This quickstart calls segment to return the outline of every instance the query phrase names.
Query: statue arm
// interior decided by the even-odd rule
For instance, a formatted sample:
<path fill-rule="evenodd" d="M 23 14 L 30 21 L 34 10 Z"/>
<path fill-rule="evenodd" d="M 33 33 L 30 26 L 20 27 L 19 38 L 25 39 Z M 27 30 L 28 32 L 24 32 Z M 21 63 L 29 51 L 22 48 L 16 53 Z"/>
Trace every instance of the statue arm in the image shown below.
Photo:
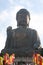
<path fill-rule="evenodd" d="M 12 31 L 12 27 L 10 25 L 7 29 L 7 37 L 6 41 L 5 48 L 9 48 L 10 44 L 11 46 L 11 41 Z"/>
<path fill-rule="evenodd" d="M 35 49 L 37 49 L 41 48 L 41 44 L 40 39 L 38 35 L 37 31 L 34 31 L 34 39 L 33 37 L 34 40 L 33 41 L 34 45 L 33 45 Z"/>

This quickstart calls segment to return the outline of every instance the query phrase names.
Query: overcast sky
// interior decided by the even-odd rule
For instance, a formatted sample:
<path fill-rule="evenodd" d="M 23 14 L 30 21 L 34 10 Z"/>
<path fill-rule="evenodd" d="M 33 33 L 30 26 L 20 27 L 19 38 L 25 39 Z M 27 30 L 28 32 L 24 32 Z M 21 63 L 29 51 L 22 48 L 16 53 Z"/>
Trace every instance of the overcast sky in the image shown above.
<path fill-rule="evenodd" d="M 16 16 L 17 11 L 21 9 L 21 8 L 25 8 L 26 9 L 30 12 L 31 16 L 30 25 L 29 27 L 37 30 L 39 36 L 41 41 L 41 45 L 43 48 L 43 0 L 0 0 L 0 51 L 4 48 L 6 40 L 7 35 L 6 34 L 6 30 L 8 26 L 12 26 L 13 29 L 17 27 Z"/>

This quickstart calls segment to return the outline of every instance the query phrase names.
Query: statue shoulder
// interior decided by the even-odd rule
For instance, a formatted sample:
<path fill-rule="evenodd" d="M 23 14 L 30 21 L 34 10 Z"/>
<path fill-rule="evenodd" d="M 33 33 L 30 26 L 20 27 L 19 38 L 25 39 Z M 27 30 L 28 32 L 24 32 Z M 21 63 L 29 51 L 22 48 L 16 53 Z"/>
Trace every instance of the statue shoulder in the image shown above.
<path fill-rule="evenodd" d="M 37 32 L 35 29 L 29 28 L 27 30 L 34 34 L 38 33 Z"/>
<path fill-rule="evenodd" d="M 39 37 L 39 35 L 36 29 L 35 31 L 33 28 L 33 34 L 35 38 L 36 36 L 37 40 Z"/>
<path fill-rule="evenodd" d="M 38 35 L 36 30 L 34 29 L 29 28 L 28 31 L 28 32 L 32 38 L 36 38 L 37 36 Z"/>
<path fill-rule="evenodd" d="M 37 35 L 37 31 L 35 29 L 31 30 L 33 31 L 33 34 Z"/>
<path fill-rule="evenodd" d="M 36 33 L 38 32 L 34 29 L 30 28 L 29 29 L 35 33 Z"/>
<path fill-rule="evenodd" d="M 36 30 L 34 29 L 32 29 L 33 35 L 35 38 L 36 38 L 38 34 Z"/>

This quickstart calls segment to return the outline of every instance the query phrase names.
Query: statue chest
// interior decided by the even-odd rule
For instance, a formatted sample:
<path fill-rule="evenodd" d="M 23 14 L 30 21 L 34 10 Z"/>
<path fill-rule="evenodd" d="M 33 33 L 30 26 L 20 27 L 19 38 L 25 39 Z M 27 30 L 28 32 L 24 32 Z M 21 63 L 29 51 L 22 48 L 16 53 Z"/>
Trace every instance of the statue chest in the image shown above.
<path fill-rule="evenodd" d="M 30 46 L 31 46 L 30 42 L 31 44 L 30 35 L 28 35 L 27 31 L 22 29 L 23 30 L 19 30 L 13 31 L 13 40 L 15 45 L 16 43 L 16 47 L 22 47 L 27 46 L 25 47 Z"/>

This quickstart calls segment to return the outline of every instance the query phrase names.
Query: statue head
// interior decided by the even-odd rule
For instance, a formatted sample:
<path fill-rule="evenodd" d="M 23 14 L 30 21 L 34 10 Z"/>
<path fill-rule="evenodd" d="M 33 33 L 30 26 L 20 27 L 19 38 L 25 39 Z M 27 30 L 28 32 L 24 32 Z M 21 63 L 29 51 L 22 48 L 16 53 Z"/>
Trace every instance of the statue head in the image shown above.
<path fill-rule="evenodd" d="M 30 13 L 25 9 L 21 9 L 17 12 L 16 16 L 17 24 L 17 26 L 29 26 L 30 18 Z"/>

